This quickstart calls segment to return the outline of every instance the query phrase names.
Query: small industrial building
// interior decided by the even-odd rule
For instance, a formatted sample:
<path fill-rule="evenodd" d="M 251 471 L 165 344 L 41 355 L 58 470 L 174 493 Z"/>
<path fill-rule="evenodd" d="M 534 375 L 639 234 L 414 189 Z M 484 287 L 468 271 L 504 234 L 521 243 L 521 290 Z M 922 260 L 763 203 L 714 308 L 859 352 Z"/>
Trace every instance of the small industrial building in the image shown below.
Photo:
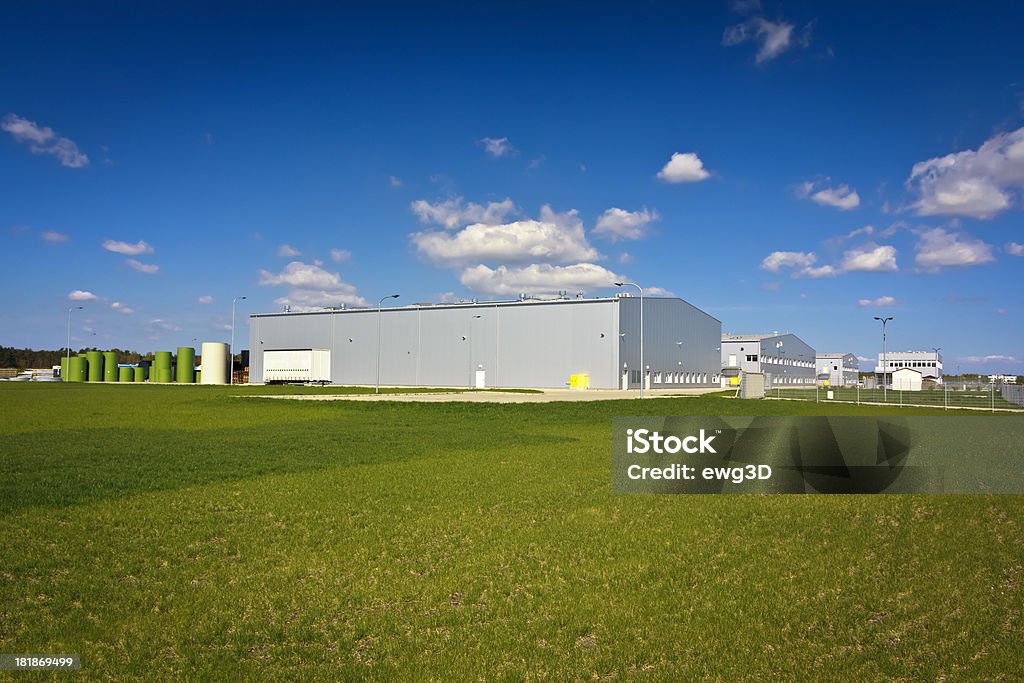
<path fill-rule="evenodd" d="M 717 387 L 720 366 L 719 347 L 722 322 L 679 298 L 643 298 L 644 370 L 640 366 L 640 298 L 622 295 L 610 298 L 568 298 L 410 305 L 379 309 L 363 308 L 257 314 L 250 316 L 250 384 L 277 381 L 321 381 L 350 385 L 373 385 L 379 377 L 380 385 L 533 388 L 586 387 L 606 389 L 648 388 Z"/>
<path fill-rule="evenodd" d="M 922 391 L 922 374 L 919 370 L 908 368 L 902 368 L 891 373 L 892 382 L 891 389 L 898 391 Z"/>
<path fill-rule="evenodd" d="M 854 386 L 858 383 L 859 363 L 856 355 L 849 353 L 825 353 L 816 355 L 817 375 L 821 378 L 829 382 L 829 386 Z"/>
<path fill-rule="evenodd" d="M 815 386 L 815 350 L 795 335 L 787 333 L 744 335 L 724 334 L 721 339 L 721 362 L 723 379 L 741 373 L 764 373 L 766 387 L 791 385 L 802 386 Z"/>
<path fill-rule="evenodd" d="M 904 368 L 916 369 L 921 373 L 923 380 L 929 380 L 937 384 L 943 384 L 943 368 L 941 355 L 936 351 L 890 351 L 885 354 L 885 361 L 887 369 L 883 380 L 882 358 L 880 357 L 874 371 L 879 385 L 892 383 L 894 371 Z"/>

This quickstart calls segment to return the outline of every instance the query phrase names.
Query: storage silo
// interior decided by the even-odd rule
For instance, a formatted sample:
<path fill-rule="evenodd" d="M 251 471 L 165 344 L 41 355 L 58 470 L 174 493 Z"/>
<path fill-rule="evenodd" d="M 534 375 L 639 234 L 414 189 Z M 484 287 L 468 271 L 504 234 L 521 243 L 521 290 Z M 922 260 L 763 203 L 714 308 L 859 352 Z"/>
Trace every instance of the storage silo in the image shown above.
<path fill-rule="evenodd" d="M 68 363 L 68 372 L 67 381 L 72 382 L 84 382 L 87 378 L 88 358 L 80 355 L 71 358 Z"/>
<path fill-rule="evenodd" d="M 177 366 L 176 381 L 179 383 L 193 383 L 195 380 L 194 376 L 195 372 L 195 350 L 191 347 L 179 347 L 177 350 Z"/>
<path fill-rule="evenodd" d="M 104 369 L 104 381 L 109 382 L 115 382 L 119 381 L 118 354 L 115 352 L 109 351 L 103 353 Z"/>
<path fill-rule="evenodd" d="M 133 367 L 118 367 L 118 382 L 132 382 L 134 376 Z"/>
<path fill-rule="evenodd" d="M 69 381 L 68 378 L 68 366 L 69 358 L 65 356 L 62 357 L 60 362 L 61 374 L 61 379 L 65 382 Z"/>
<path fill-rule="evenodd" d="M 146 368 L 141 366 L 133 367 L 133 378 L 134 382 L 144 382 L 146 378 Z"/>
<path fill-rule="evenodd" d="M 103 367 L 103 353 L 99 351 L 87 351 L 86 356 L 88 362 L 87 377 L 87 381 L 92 382 L 102 382 L 104 378 Z"/>
<path fill-rule="evenodd" d="M 201 346 L 201 384 L 228 384 L 229 361 L 228 344 L 221 342 L 203 342 Z"/>
<path fill-rule="evenodd" d="M 201 378 L 202 374 L 200 370 L 195 371 L 195 383 L 200 384 L 201 382 Z"/>

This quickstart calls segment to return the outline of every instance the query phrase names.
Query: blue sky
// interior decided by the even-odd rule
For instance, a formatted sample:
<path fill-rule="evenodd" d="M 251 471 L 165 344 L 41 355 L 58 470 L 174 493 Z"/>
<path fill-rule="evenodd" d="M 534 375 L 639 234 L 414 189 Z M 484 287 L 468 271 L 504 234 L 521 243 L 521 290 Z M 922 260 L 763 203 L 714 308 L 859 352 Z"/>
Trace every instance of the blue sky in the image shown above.
<path fill-rule="evenodd" d="M 73 345 L 150 350 L 228 338 L 233 297 L 240 296 L 235 338 L 245 340 L 249 312 L 369 304 L 394 292 L 406 303 L 583 291 L 592 296 L 613 293 L 606 284 L 621 277 L 684 298 L 720 318 L 729 333 L 793 331 L 822 352 L 848 351 L 873 360 L 881 341 L 874 315 L 892 315 L 889 349 L 943 349 L 948 373 L 960 369 L 1024 373 L 1024 212 L 1024 45 L 1018 31 L 1024 8 L 1006 3 L 921 6 L 909 3 L 641 3 L 587 7 L 474 4 L 346 9 L 326 5 L 155 3 L 17 3 L 4 6 L 0 79 L 0 282 L 11 299 L 0 316 L 0 345 L 62 348 L 68 305 L 83 305 L 73 316 Z"/>

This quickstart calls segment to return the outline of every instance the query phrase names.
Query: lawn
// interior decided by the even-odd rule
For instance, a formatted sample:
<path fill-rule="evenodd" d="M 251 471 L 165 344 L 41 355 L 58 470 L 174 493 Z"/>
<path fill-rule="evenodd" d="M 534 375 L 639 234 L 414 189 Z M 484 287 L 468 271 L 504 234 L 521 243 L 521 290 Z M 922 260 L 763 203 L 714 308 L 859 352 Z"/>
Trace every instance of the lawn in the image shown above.
<path fill-rule="evenodd" d="M 623 496 L 610 493 L 611 417 L 634 414 L 942 414 L 941 410 L 776 401 L 746 402 L 718 396 L 632 401 L 550 404 L 369 403 L 238 399 L 267 388 L 0 384 L 0 534 L 0 653 L 80 653 L 87 678 L 467 680 L 1021 680 L 1024 595 L 1024 496 Z"/>

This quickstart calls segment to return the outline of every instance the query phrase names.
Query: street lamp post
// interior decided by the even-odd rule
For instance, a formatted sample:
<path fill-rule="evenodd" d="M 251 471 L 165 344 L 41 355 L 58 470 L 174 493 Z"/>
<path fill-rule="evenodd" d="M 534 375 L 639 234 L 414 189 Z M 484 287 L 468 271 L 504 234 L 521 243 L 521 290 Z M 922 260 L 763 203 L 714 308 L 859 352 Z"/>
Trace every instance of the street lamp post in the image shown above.
<path fill-rule="evenodd" d="M 231 333 L 231 342 L 229 346 L 229 385 L 233 383 L 234 357 L 234 343 L 235 321 L 235 305 L 237 300 L 245 300 L 247 296 L 240 296 L 232 298 L 232 310 Z"/>
<path fill-rule="evenodd" d="M 67 309 L 67 359 L 66 368 L 70 368 L 70 352 L 71 330 L 71 314 L 73 310 L 83 310 L 84 306 L 72 306 Z M 62 377 L 62 381 L 68 381 L 68 378 Z"/>
<path fill-rule="evenodd" d="M 640 364 L 641 370 L 640 393 L 640 398 L 644 399 L 644 392 L 646 377 L 646 367 L 644 363 L 644 300 L 643 289 L 637 284 L 633 282 L 616 282 L 615 285 L 619 287 L 628 286 L 632 286 L 637 288 L 640 294 Z"/>
<path fill-rule="evenodd" d="M 893 316 L 883 317 L 874 316 L 874 319 L 882 323 L 883 341 L 882 366 L 883 398 L 883 402 L 887 402 L 887 371 L 886 328 L 887 322 L 893 320 Z"/>
<path fill-rule="evenodd" d="M 376 367 L 376 377 L 375 394 L 379 394 L 380 382 L 380 369 L 381 347 L 381 308 L 384 300 L 391 299 L 395 299 L 399 298 L 400 294 L 393 294 L 381 298 L 378 303 L 377 312 L 377 344 Z"/>

